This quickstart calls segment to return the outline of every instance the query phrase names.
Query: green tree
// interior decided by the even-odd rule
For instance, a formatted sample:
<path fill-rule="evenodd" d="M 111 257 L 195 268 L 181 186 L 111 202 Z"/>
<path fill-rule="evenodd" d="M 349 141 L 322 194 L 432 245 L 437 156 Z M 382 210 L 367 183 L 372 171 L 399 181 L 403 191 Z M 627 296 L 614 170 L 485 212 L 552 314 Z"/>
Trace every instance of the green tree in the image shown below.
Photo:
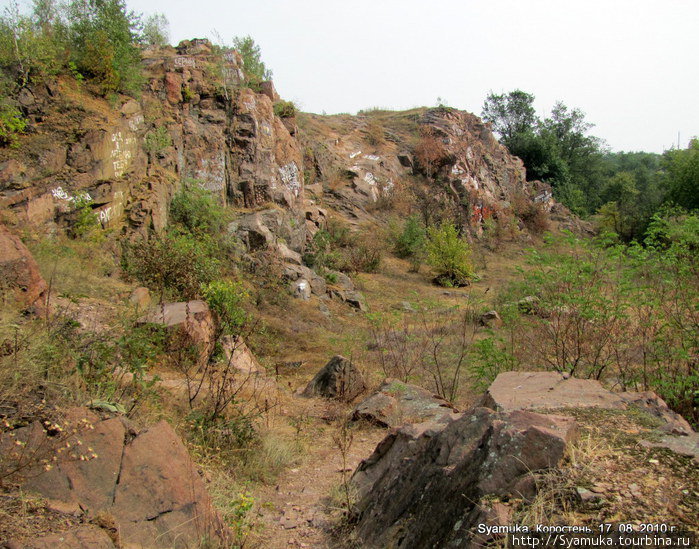
<path fill-rule="evenodd" d="M 533 132 L 538 122 L 533 104 L 534 96 L 521 90 L 515 90 L 505 94 L 495 94 L 491 92 L 487 97 L 483 105 L 482 116 L 483 120 L 492 123 L 494 131 L 500 135 L 503 143 L 507 144 L 515 135 L 529 132 Z"/>
<path fill-rule="evenodd" d="M 634 175 L 628 172 L 619 172 L 612 177 L 602 192 L 602 198 L 605 203 L 599 211 L 607 221 L 603 227 L 616 233 L 625 240 L 630 240 L 634 235 L 634 229 L 638 218 L 637 201 L 639 193 Z"/>
<path fill-rule="evenodd" d="M 141 28 L 140 17 L 127 9 L 124 0 L 73 0 L 68 7 L 69 30 L 72 59 L 81 72 L 96 79 L 105 93 L 113 92 L 138 93 L 143 81 L 140 63 L 140 53 L 136 45 Z"/>
<path fill-rule="evenodd" d="M 169 22 L 166 16 L 161 13 L 156 13 L 146 18 L 143 24 L 143 29 L 141 35 L 141 39 L 145 44 L 159 46 L 164 46 L 168 44 L 170 39 L 169 30 Z"/>
<path fill-rule="evenodd" d="M 65 53 L 64 26 L 55 3 L 51 0 L 36 0 L 33 11 L 28 15 L 20 12 L 19 5 L 15 1 L 5 8 L 0 19 L 0 68 L 6 79 L 3 92 L 11 92 L 27 85 L 32 81 L 58 73 L 65 65 Z"/>
<path fill-rule="evenodd" d="M 243 70 L 245 74 L 247 84 L 254 89 L 259 87 L 261 82 L 272 79 L 272 71 L 267 68 L 261 58 L 261 53 L 260 46 L 256 44 L 252 37 L 248 36 L 236 37 L 233 40 L 234 47 L 242 57 L 243 61 Z"/>
<path fill-rule="evenodd" d="M 666 151 L 663 157 L 663 166 L 665 170 L 665 178 L 664 183 L 667 190 L 667 197 L 669 201 L 687 209 L 699 209 L 699 139 L 694 138 L 687 149 Z"/>

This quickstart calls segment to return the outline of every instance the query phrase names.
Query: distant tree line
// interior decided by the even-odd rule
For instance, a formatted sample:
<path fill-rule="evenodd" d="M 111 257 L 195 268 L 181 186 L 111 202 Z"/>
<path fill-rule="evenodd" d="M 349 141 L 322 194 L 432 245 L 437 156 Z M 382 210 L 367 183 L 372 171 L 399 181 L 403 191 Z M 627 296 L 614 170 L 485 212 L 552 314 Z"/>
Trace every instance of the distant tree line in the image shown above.
<path fill-rule="evenodd" d="M 512 154 L 521 158 L 527 170 L 527 179 L 544 181 L 551 184 L 556 198 L 577 214 L 586 217 L 595 215 L 601 228 L 616 233 L 626 241 L 642 238 L 653 215 L 662 208 L 676 206 L 689 210 L 699 208 L 699 140 L 692 140 L 687 149 L 673 149 L 661 154 L 641 152 L 610 152 L 602 139 L 588 134 L 594 125 L 586 121 L 584 113 L 578 109 L 571 109 L 561 102 L 556 103 L 549 116 L 543 119 L 537 117 L 533 106 L 534 96 L 519 89 L 505 94 L 488 94 L 481 113 L 484 120 L 492 123 L 493 129 Z"/>

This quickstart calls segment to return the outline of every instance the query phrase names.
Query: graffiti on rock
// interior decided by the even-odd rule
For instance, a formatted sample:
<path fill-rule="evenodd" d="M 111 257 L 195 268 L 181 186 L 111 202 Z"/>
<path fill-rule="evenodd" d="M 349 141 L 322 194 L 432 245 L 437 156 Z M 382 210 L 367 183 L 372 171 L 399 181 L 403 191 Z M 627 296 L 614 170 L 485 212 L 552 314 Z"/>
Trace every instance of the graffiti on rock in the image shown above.
<path fill-rule="evenodd" d="M 279 172 L 282 183 L 293 193 L 295 197 L 299 196 L 301 186 L 300 181 L 298 168 L 295 162 L 292 162 L 282 167 L 279 168 Z"/>
<path fill-rule="evenodd" d="M 174 66 L 180 68 L 196 68 L 196 59 L 189 57 L 176 57 L 174 60 Z"/>
<path fill-rule="evenodd" d="M 119 131 L 112 134 L 111 139 L 113 146 L 112 150 L 110 154 L 112 159 L 113 168 L 115 177 L 120 177 L 129 166 L 132 158 L 136 143 L 135 137 L 127 135 L 126 137 Z"/>

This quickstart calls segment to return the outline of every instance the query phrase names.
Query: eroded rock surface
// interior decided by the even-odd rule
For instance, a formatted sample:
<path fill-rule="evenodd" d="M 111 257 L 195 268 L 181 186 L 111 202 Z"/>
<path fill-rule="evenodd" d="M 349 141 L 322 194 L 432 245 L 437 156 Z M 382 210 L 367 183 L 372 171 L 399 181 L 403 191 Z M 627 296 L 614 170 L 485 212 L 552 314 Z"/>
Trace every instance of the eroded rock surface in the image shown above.
<path fill-rule="evenodd" d="M 508 411 L 522 409 L 543 409 L 552 410 L 570 408 L 595 408 L 625 410 L 631 405 L 657 419 L 661 423 L 660 430 L 677 435 L 688 435 L 694 433 L 689 423 L 680 415 L 670 409 L 661 397 L 652 392 L 628 392 L 615 393 L 604 388 L 599 381 L 579 379 L 554 372 L 505 372 L 500 374 L 491 385 L 481 402 L 484 406 L 500 411 Z"/>
<path fill-rule="evenodd" d="M 163 303 L 154 307 L 143 317 L 138 322 L 143 323 L 151 323 L 163 326 L 171 331 L 170 346 L 180 348 L 192 344 L 197 346 L 199 350 L 199 360 L 202 365 L 208 360 L 214 348 L 215 342 L 215 323 L 210 310 L 206 302 L 199 300 L 193 300 L 188 302 Z"/>

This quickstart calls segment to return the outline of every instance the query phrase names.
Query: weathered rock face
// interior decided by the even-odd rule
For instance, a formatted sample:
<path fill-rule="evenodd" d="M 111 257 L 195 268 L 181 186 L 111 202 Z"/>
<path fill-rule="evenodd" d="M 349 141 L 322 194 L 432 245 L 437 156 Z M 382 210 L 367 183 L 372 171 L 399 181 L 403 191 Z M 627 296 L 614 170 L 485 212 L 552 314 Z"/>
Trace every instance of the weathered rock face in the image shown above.
<path fill-rule="evenodd" d="M 389 196 L 413 174 L 425 175 L 430 184 L 424 192 L 435 197 L 444 207 L 461 212 L 461 218 L 478 233 L 483 221 L 501 212 L 512 213 L 513 200 L 523 200 L 550 210 L 552 204 L 550 190 L 526 181 L 523 164 L 495 139 L 488 125 L 472 114 L 454 109 L 437 108 L 396 113 L 392 116 L 346 116 L 324 117 L 303 114 L 301 134 L 307 145 L 306 170 L 312 177 L 306 182 L 310 197 L 331 205 L 350 219 L 360 221 L 366 219 L 371 208 L 383 198 Z M 415 136 L 418 132 L 425 137 L 425 143 L 416 143 Z"/>
<path fill-rule="evenodd" d="M 10 233 L 4 226 L 0 225 L 0 299 L 4 301 L 10 299 L 18 303 L 21 307 L 33 309 L 37 312 L 41 312 L 46 307 L 47 284 L 41 275 L 37 264 L 30 252 L 18 237 Z"/>
<path fill-rule="evenodd" d="M 14 432 L 14 440 L 21 440 L 27 443 L 26 449 L 55 464 L 47 473 L 39 459 L 35 465 L 24 471 L 24 489 L 39 494 L 47 499 L 51 508 L 62 512 L 93 517 L 101 512 L 109 514 L 116 524 L 122 547 L 141 546 L 157 548 L 188 547 L 206 537 L 225 543 L 227 531 L 215 510 L 203 482 L 199 477 L 184 445 L 169 424 L 163 421 L 140 433 L 136 433 L 123 418 L 114 418 L 101 421 L 91 412 L 80 410 L 73 412 L 74 417 L 82 416 L 79 423 L 80 429 L 73 439 L 68 439 L 73 449 L 63 453 L 48 451 L 54 443 L 38 422 Z M 112 547 L 109 537 L 92 528 L 79 527 L 75 531 L 60 535 L 72 543 L 69 547 L 82 547 L 89 542 L 91 547 Z M 28 546 L 46 547 L 50 537 Z M 10 438 L 6 434 L 0 441 L 0 448 L 6 449 L 5 441 Z M 53 455 L 60 456 L 57 462 L 50 461 Z"/>
<path fill-rule="evenodd" d="M 287 250 L 298 252 L 302 251 L 306 242 L 306 235 L 305 226 L 299 223 L 294 211 L 271 208 L 240 216 L 227 227 L 229 232 L 238 236 L 249 251 L 278 248 L 283 245 Z M 279 250 L 279 255 L 282 260 L 300 264 L 300 256 L 294 257 L 289 253 L 283 253 Z"/>
<path fill-rule="evenodd" d="M 576 423 L 572 418 L 544 415 L 523 411 L 501 413 L 485 408 L 474 408 L 457 419 L 443 418 L 440 423 L 428 422 L 392 431 L 379 445 L 373 455 L 359 465 L 351 480 L 358 490 L 356 535 L 363 547 L 374 548 L 397 546 L 408 548 L 441 547 L 470 547 L 474 534 L 472 530 L 482 519 L 485 510 L 479 503 L 484 496 L 518 497 L 532 472 L 558 466 L 568 444 L 576 435 Z"/>
<path fill-rule="evenodd" d="M 303 396 L 319 396 L 343 400 L 350 401 L 357 397 L 366 387 L 363 375 L 354 363 L 340 355 L 336 355 L 320 370 L 307 386 L 303 392 Z"/>
<path fill-rule="evenodd" d="M 431 420 L 435 421 L 445 416 L 454 416 L 458 413 L 449 402 L 420 387 L 391 379 L 386 379 L 376 392 L 358 404 L 353 411 L 353 420 L 363 419 L 384 427 L 395 427 L 407 423 L 418 423 Z"/>
<path fill-rule="evenodd" d="M 236 52 L 216 53 L 207 40 L 184 41 L 176 48 L 148 48 L 142 54 L 147 83 L 140 100 L 130 99 L 115 109 L 73 89 L 70 81 L 64 80 L 50 86 L 36 86 L 30 106 L 25 107 L 34 131 L 20 159 L 12 151 L 0 150 L 0 207 L 9 207 L 24 221 L 40 224 L 69 219 L 77 200 L 88 200 L 104 226 L 119 226 L 127 222 L 131 228 L 160 230 L 166 225 L 169 201 L 184 180 L 195 180 L 224 199 L 250 208 L 272 201 L 292 211 L 299 227 L 304 228 L 302 156 L 299 145 L 273 111 L 273 102 L 267 95 L 242 88 L 242 60 Z M 31 118 L 32 111 L 39 111 L 42 117 Z M 63 111 L 71 117 L 67 123 Z"/>
<path fill-rule="evenodd" d="M 480 227 L 480 223 L 498 210 L 510 210 L 513 196 L 520 194 L 526 197 L 530 194 L 530 190 L 523 165 L 520 159 L 509 154 L 506 148 L 498 143 L 488 125 L 475 115 L 453 109 L 431 109 L 425 114 L 421 122 L 441 144 L 441 153 L 436 164 L 437 174 L 447 182 L 450 190 L 461 203 L 469 205 L 472 218 L 471 222 L 474 227 Z M 418 169 L 424 170 L 426 166 L 420 165 L 418 156 Z"/>

